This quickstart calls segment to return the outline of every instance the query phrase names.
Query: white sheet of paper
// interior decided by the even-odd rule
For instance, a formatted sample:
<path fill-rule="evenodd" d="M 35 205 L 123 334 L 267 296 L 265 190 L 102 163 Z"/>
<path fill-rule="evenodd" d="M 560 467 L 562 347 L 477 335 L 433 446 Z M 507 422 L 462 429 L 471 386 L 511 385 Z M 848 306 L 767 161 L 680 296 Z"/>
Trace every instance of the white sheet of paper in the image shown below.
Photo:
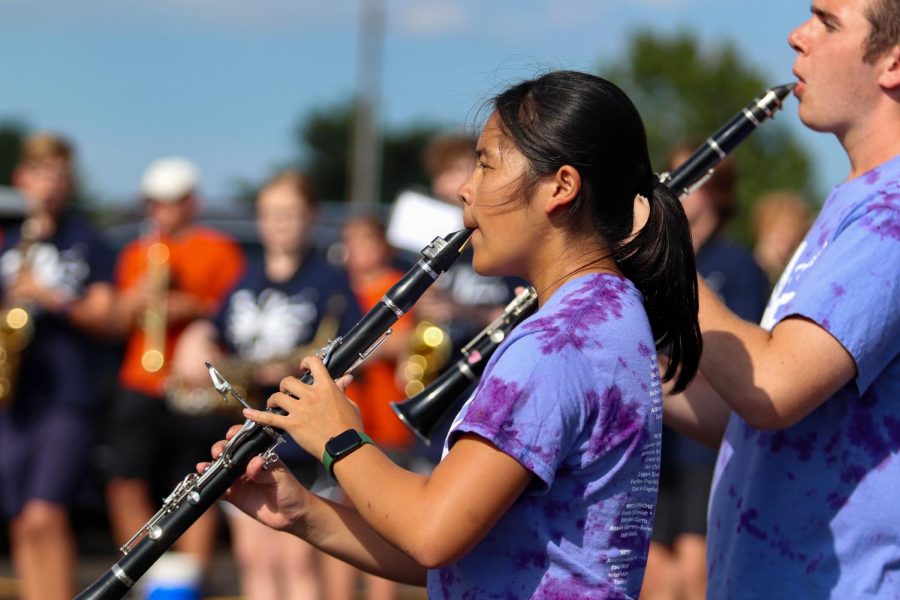
<path fill-rule="evenodd" d="M 396 198 L 387 227 L 387 239 L 395 248 L 418 252 L 436 237 L 441 237 L 463 228 L 463 217 L 461 207 L 450 204 L 419 192 L 409 190 L 400 193 Z"/>

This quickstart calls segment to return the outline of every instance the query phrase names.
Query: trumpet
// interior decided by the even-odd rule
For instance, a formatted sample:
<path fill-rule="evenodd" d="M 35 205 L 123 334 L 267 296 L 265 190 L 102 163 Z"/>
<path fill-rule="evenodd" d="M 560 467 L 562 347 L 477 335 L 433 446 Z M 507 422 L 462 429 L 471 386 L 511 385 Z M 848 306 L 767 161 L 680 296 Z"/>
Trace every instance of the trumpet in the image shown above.
<path fill-rule="evenodd" d="M 480 333 L 464 348 L 460 359 L 419 394 L 407 400 L 391 403 L 392 408 L 403 423 L 426 445 L 430 444 L 431 432 L 464 391 L 481 376 L 490 358 L 510 332 L 536 310 L 537 298 L 532 287 L 518 295 L 504 310 L 503 314 Z M 711 136 L 681 165 L 670 173 L 664 173 L 659 176 L 660 181 L 682 199 L 708 180 L 717 165 L 764 121 L 773 117 L 796 84 L 787 84 L 770 88 L 754 99 L 722 127 Z"/>
<path fill-rule="evenodd" d="M 167 313 L 167 300 L 166 295 L 169 287 L 170 273 L 169 263 L 170 253 L 169 248 L 160 239 L 149 245 L 147 252 L 148 267 L 147 274 L 147 283 L 149 291 L 147 306 L 140 318 L 140 324 L 144 333 L 144 348 L 140 362 L 145 371 L 152 373 L 160 372 L 166 361 L 165 353 L 166 349 L 168 320 Z"/>
<path fill-rule="evenodd" d="M 402 373 L 405 383 L 404 390 L 408 398 L 423 391 L 434 379 L 436 374 L 442 370 L 450 356 L 452 349 L 449 333 L 443 328 L 431 321 L 424 320 L 417 323 L 410 337 L 409 350 L 410 354 L 403 366 Z"/>

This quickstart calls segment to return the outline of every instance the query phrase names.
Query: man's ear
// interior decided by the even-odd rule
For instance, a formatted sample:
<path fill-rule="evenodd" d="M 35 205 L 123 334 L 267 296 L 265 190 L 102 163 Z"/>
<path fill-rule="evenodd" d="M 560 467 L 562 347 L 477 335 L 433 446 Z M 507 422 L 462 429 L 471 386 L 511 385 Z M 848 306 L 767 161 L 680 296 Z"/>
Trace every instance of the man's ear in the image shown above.
<path fill-rule="evenodd" d="M 900 89 L 900 45 L 895 45 L 883 56 L 879 60 L 884 62 L 885 66 L 878 77 L 878 83 L 883 89 L 894 91 Z"/>
<path fill-rule="evenodd" d="M 566 208 L 577 198 L 581 190 L 581 179 L 580 174 L 575 168 L 570 165 L 561 166 L 547 183 L 549 187 L 549 196 L 544 208 L 548 214 L 560 208 Z"/>

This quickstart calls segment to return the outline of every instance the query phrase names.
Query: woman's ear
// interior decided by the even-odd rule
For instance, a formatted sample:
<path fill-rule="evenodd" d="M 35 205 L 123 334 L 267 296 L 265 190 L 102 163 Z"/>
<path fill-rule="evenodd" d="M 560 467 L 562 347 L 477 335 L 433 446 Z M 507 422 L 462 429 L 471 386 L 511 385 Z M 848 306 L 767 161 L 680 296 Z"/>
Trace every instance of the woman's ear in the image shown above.
<path fill-rule="evenodd" d="M 548 190 L 548 200 L 545 204 L 544 209 L 548 214 L 560 208 L 566 208 L 577 198 L 581 190 L 581 179 L 580 174 L 575 168 L 570 165 L 562 165 L 547 182 Z"/>

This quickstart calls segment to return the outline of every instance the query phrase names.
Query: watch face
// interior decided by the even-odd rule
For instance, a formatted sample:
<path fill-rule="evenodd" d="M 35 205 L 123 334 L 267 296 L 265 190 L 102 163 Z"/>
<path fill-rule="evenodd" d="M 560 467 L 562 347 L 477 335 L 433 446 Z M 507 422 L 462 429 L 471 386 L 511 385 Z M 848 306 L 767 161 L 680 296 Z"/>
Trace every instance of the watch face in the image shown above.
<path fill-rule="evenodd" d="M 362 440 L 356 430 L 350 429 L 330 439 L 326 444 L 325 449 L 332 458 L 336 460 L 358 448 L 362 444 Z"/>

